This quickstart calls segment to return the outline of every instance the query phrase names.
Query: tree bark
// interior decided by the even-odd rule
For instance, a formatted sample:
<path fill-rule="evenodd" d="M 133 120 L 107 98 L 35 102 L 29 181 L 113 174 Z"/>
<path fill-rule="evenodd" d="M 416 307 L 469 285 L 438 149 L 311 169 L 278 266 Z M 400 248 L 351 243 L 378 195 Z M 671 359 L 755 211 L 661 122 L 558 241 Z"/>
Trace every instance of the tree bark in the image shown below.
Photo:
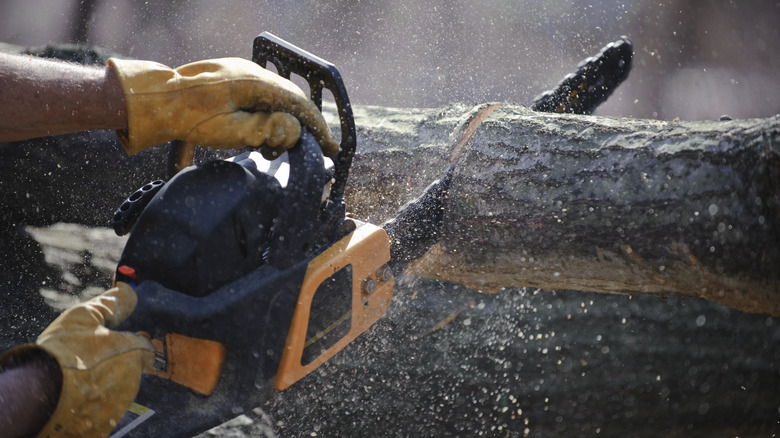
<path fill-rule="evenodd" d="M 780 117 L 733 121 L 677 122 L 538 113 L 513 105 L 467 107 L 458 105 L 440 109 L 414 110 L 356 106 L 358 149 L 346 200 L 357 216 L 377 223 L 392 217 L 401 204 L 415 197 L 453 163 L 457 169 L 448 195 L 441 241 L 408 270 L 412 274 L 456 282 L 487 292 L 506 287 L 528 287 L 628 294 L 676 294 L 699 297 L 748 312 L 780 315 L 780 242 L 778 209 L 780 185 Z"/>

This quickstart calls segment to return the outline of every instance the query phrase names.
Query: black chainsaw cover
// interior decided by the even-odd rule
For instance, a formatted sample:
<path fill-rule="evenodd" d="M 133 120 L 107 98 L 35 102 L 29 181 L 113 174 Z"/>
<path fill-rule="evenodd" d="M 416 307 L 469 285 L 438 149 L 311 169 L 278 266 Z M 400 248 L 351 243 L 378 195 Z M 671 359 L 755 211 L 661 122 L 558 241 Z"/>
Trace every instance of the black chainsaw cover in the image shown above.
<path fill-rule="evenodd" d="M 135 268 L 138 283 L 151 278 L 167 287 L 194 296 L 204 296 L 221 285 L 263 264 L 263 251 L 267 249 L 274 218 L 278 215 L 278 205 L 273 201 L 282 191 L 274 178 L 257 174 L 235 163 L 220 161 L 211 161 L 186 170 L 169 182 L 146 208 L 136 224 L 119 264 Z"/>
<path fill-rule="evenodd" d="M 123 281 L 133 281 L 138 284 L 151 279 L 170 289 L 192 296 L 201 297 L 265 264 L 285 268 L 304 258 L 304 253 L 312 248 L 323 187 L 332 175 L 324 167 L 317 143 L 307 132 L 296 147 L 288 153 L 292 170 L 287 187 L 283 188 L 275 177 L 259 171 L 252 160 L 210 161 L 185 169 L 165 184 L 144 209 L 133 228 L 119 263 L 135 270 L 136 278 L 117 278 Z"/>

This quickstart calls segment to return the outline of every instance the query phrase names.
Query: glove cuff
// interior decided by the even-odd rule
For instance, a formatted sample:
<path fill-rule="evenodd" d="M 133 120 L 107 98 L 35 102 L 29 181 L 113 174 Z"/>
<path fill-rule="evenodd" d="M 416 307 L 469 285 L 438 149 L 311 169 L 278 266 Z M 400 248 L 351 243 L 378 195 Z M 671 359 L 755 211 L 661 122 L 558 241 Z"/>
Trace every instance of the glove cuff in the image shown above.
<path fill-rule="evenodd" d="M 147 361 L 145 357 L 149 353 L 142 350 L 133 350 L 118 356 L 116 362 L 103 362 L 89 369 L 80 369 L 60 366 L 62 380 L 56 405 L 46 423 L 36 436 L 50 438 L 64 438 L 73 436 L 86 437 L 103 437 L 108 435 L 121 420 L 133 401 L 140 385 L 141 373 L 136 364 Z M 100 386 L 108 386 L 107 390 L 101 391 Z"/>
<path fill-rule="evenodd" d="M 0 371 L 5 371 L 21 367 L 21 366 L 36 362 L 38 360 L 43 357 L 53 359 L 48 353 L 39 346 L 35 344 L 26 344 L 11 348 L 0 355 Z"/>
<path fill-rule="evenodd" d="M 132 60 L 125 60 L 111 57 L 108 61 L 108 69 L 116 74 L 122 87 L 125 99 L 128 128 L 115 131 L 127 153 L 131 156 L 148 148 L 175 139 L 177 133 L 175 127 L 169 125 L 161 124 L 157 121 L 156 114 L 166 115 L 162 120 L 172 120 L 168 106 L 163 96 L 172 91 L 176 90 L 179 74 L 174 70 L 162 64 L 150 61 Z"/>

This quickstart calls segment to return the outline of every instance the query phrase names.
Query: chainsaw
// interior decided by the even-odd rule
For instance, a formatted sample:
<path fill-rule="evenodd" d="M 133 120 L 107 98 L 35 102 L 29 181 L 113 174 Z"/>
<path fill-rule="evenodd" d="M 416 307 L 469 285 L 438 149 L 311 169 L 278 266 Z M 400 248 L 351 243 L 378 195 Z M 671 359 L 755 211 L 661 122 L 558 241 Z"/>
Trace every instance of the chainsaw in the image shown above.
<path fill-rule="evenodd" d="M 390 220 L 379 226 L 357 220 L 347 213 L 344 192 L 357 143 L 354 119 L 344 83 L 334 65 L 266 32 L 254 39 L 253 61 L 265 68 L 271 62 L 280 76 L 290 79 L 293 74 L 308 82 L 311 100 L 322 110 L 323 90 L 329 91 L 335 100 L 341 132 L 340 151 L 333 161 L 322 155 L 318 142 L 304 127 L 298 144 L 271 162 L 254 150 L 223 160 L 212 160 L 193 165 L 192 145 L 172 144 L 169 160 L 169 180 L 149 183 L 131 195 L 118 209 L 112 222 L 117 234 L 130 234 L 115 273 L 115 280 L 131 284 L 139 298 L 136 310 L 118 329 L 148 333 L 156 350 L 154 371 L 143 376 L 137 398 L 111 437 L 193 436 L 261 405 L 275 391 L 282 391 L 308 375 L 365 332 L 386 313 L 393 296 L 395 278 L 439 240 L 448 191 L 455 165 Z M 532 107 L 539 111 L 588 113 L 606 98 L 629 73 L 632 50 L 629 40 L 622 38 L 582 64 L 576 74 L 567 76 L 556 89 L 539 96 Z"/>
<path fill-rule="evenodd" d="M 283 391 L 331 358 L 384 315 L 393 297 L 394 272 L 399 272 L 435 243 L 448 178 L 435 184 L 426 199 L 382 227 L 350 218 L 343 198 L 356 143 L 355 125 L 346 90 L 338 70 L 331 64 L 266 32 L 254 40 L 253 60 L 265 68 L 270 61 L 282 77 L 300 76 L 309 84 L 311 100 L 321 109 L 323 88 L 329 91 L 335 100 L 341 127 L 340 153 L 332 160 L 322 155 L 318 142 L 304 127 L 298 144 L 271 162 L 252 150 L 225 160 L 213 160 L 186 167 L 167 180 L 149 183 L 131 195 L 116 212 L 112 224 L 119 235 L 131 231 L 115 272 L 115 279 L 135 287 L 139 305 L 119 329 L 149 333 L 156 350 L 154 372 L 144 375 L 136 401 L 111 436 L 189 436 L 205 431 L 261 404 L 270 391 Z M 424 215 L 430 227 L 403 229 Z M 181 161 L 180 152 L 174 152 L 172 161 Z"/>

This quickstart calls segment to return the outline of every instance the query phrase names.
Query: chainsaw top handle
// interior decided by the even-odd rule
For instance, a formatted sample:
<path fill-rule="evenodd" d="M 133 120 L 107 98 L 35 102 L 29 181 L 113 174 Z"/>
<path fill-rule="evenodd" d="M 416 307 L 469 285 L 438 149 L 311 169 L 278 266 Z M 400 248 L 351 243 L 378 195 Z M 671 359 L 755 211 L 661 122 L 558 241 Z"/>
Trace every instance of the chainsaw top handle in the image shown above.
<path fill-rule="evenodd" d="M 351 163 L 356 150 L 356 131 L 353 114 L 345 86 L 338 70 L 333 64 L 285 41 L 268 32 L 264 32 L 255 38 L 253 48 L 253 61 L 265 68 L 268 62 L 272 62 L 280 76 L 290 80 L 291 74 L 295 74 L 303 78 L 309 84 L 311 100 L 322 110 L 322 89 L 328 89 L 332 94 L 336 104 L 340 121 L 341 135 L 340 150 L 335 161 L 335 170 L 334 181 L 330 194 L 330 200 L 337 202 L 342 201 Z"/>

